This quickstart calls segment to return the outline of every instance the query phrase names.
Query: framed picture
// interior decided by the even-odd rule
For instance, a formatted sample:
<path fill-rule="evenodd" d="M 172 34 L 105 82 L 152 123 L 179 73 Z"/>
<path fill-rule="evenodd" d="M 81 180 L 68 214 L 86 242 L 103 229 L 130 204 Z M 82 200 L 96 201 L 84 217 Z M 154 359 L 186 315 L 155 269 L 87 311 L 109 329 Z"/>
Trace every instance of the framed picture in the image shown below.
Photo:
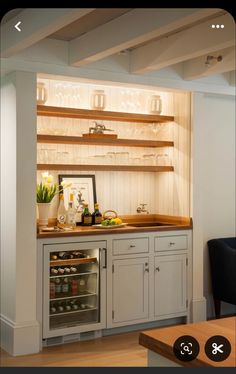
<path fill-rule="evenodd" d="M 64 189 L 64 201 L 65 207 L 67 210 L 70 194 L 73 193 L 74 197 L 74 202 L 76 210 L 80 205 L 80 208 L 83 208 L 85 203 L 87 203 L 91 214 L 94 210 L 94 205 L 97 201 L 96 194 L 95 175 L 84 175 L 86 174 L 78 175 L 71 175 L 65 174 L 67 175 L 58 175 L 59 179 L 59 185 L 61 186 L 62 181 L 64 182 L 71 183 L 70 187 Z"/>

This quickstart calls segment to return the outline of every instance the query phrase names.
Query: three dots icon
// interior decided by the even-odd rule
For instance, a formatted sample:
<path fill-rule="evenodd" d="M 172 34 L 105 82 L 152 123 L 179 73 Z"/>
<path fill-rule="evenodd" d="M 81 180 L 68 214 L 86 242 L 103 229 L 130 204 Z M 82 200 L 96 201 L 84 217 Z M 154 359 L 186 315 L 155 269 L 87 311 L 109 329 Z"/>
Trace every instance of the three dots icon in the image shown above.
<path fill-rule="evenodd" d="M 224 24 L 218 25 L 220 24 L 212 24 L 211 27 L 212 29 L 216 29 L 214 28 L 219 29 L 221 28 L 222 30 L 224 28 Z"/>

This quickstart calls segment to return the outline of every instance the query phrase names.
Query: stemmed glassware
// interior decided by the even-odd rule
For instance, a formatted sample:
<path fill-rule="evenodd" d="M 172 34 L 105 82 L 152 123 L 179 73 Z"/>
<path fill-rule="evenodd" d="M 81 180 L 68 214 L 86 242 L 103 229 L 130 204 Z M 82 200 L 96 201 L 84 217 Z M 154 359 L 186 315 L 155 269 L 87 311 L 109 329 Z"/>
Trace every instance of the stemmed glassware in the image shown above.
<path fill-rule="evenodd" d="M 73 84 L 69 84 L 57 83 L 55 86 L 55 96 L 56 106 L 65 107 L 77 107 L 79 106 L 80 98 L 80 88 L 77 86 Z"/>

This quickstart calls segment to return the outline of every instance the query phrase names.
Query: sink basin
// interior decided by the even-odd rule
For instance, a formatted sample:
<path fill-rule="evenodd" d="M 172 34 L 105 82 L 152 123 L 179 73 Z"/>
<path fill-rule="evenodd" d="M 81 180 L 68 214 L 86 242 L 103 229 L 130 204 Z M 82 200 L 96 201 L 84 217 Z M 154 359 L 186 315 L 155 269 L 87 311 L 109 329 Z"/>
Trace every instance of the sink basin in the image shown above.
<path fill-rule="evenodd" d="M 129 223 L 128 226 L 139 227 L 148 227 L 165 226 L 171 226 L 174 224 L 159 222 L 140 222 L 138 223 Z"/>

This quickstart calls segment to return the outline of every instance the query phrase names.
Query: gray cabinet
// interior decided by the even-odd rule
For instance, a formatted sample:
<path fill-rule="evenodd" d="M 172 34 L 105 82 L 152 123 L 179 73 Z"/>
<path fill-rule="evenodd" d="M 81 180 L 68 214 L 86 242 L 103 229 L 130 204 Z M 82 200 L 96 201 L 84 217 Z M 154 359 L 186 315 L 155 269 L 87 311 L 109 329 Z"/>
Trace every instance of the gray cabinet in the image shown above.
<path fill-rule="evenodd" d="M 112 277 L 112 307 L 113 309 L 112 314 L 113 322 L 115 323 L 140 320 L 148 318 L 148 311 L 149 299 L 148 294 L 149 272 L 149 257 L 143 258 L 136 258 L 122 259 L 113 261 L 112 270 L 113 270 Z"/>
<path fill-rule="evenodd" d="M 187 286 L 187 258 L 186 254 L 175 254 L 173 255 L 155 256 L 154 265 L 155 263 L 154 278 L 154 302 L 155 316 L 163 316 L 171 314 L 176 313 L 184 312 L 187 308 L 187 294 L 186 290 Z"/>

